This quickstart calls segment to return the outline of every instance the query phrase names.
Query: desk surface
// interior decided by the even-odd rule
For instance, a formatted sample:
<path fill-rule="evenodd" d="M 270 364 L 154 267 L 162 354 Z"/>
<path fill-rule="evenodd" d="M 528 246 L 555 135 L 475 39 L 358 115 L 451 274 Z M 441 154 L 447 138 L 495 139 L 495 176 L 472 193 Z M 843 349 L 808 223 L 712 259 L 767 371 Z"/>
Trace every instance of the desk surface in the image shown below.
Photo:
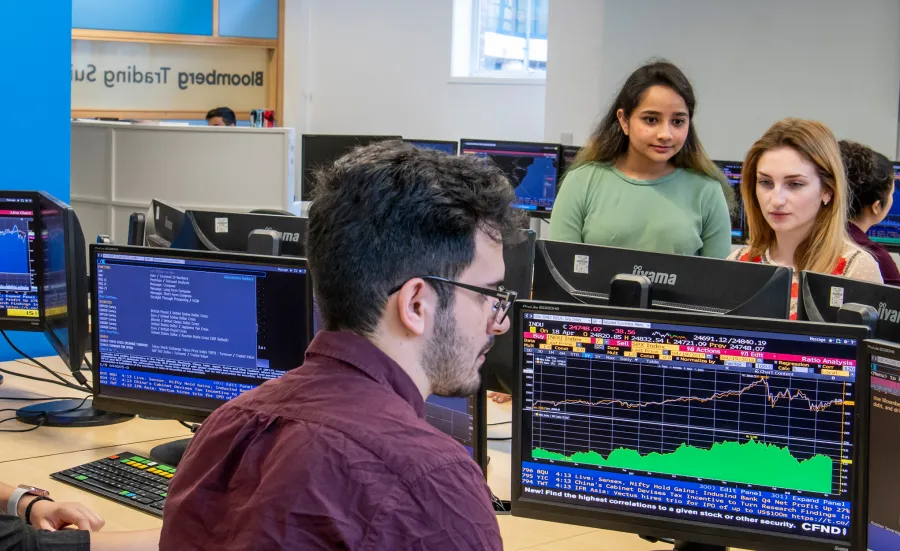
<path fill-rule="evenodd" d="M 161 527 L 159 519 L 55 481 L 49 478 L 49 474 L 125 450 L 145 455 L 156 445 L 188 436 L 190 432 L 175 421 L 155 421 L 137 418 L 127 422 L 105 427 L 68 429 L 42 427 L 27 433 L 0 433 L 0 480 L 9 484 L 28 483 L 48 489 L 57 500 L 83 502 L 107 521 L 104 530 L 137 530 Z M 634 535 L 500 515 L 498 521 L 506 550 L 555 551 L 649 551 L 666 547 L 645 542 Z M 10 397 L 85 397 L 80 393 L 61 387 L 6 375 L 0 389 L 0 409 L 20 407 L 28 403 L 10 401 Z M 495 494 L 502 499 L 508 499 L 510 491 L 510 441 L 489 441 L 489 455 L 488 482 Z M 488 401 L 488 423 L 510 421 L 511 409 L 509 403 L 501 405 Z M 7 362 L 0 365 L 4 369 L 36 376 L 45 376 L 45 372 L 21 362 Z M 489 437 L 503 438 L 510 436 L 511 424 L 489 426 Z M 66 373 L 62 362 L 53 357 L 41 361 L 61 374 Z M 16 421 L 1 423 L 0 428 L 10 430 L 30 428 Z"/>

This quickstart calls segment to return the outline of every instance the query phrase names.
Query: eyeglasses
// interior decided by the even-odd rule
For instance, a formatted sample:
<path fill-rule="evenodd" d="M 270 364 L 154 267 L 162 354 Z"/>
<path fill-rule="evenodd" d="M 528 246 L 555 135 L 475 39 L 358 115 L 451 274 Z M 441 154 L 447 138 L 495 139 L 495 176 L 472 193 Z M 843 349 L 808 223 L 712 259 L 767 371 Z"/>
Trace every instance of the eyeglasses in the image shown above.
<path fill-rule="evenodd" d="M 505 289 L 502 285 L 497 289 L 493 289 L 481 287 L 459 282 L 438 276 L 422 276 L 419 278 L 429 281 L 447 284 L 478 293 L 482 295 L 498 299 L 500 299 L 492 305 L 492 309 L 494 313 L 494 320 L 496 324 L 501 325 L 506 319 L 510 309 L 517 297 L 516 291 Z M 406 282 L 389 291 L 389 296 L 399 291 Z"/>

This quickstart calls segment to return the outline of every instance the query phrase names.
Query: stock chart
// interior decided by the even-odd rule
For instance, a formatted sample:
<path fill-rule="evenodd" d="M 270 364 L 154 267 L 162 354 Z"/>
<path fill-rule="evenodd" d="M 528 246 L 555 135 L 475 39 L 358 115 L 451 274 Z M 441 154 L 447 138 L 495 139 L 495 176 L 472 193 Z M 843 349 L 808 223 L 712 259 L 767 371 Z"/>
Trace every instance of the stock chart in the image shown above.
<path fill-rule="evenodd" d="M 27 218 L 5 218 L 0 218 L 0 290 L 13 291 L 30 291 L 32 281 L 30 275 L 29 227 L 31 220 Z"/>
<path fill-rule="evenodd" d="M 785 518 L 785 531 L 802 531 L 802 519 L 833 523 L 832 529 L 845 533 L 849 522 L 849 502 L 853 448 L 851 422 L 855 405 L 855 342 L 833 338 L 819 344 L 806 335 L 786 335 L 722 330 L 536 314 L 526 314 L 522 339 L 524 353 L 522 481 L 527 491 L 553 498 L 590 501 L 591 494 L 626 498 L 636 504 L 653 503 L 666 512 L 666 503 L 680 506 L 679 512 L 715 510 L 745 515 L 748 519 Z"/>

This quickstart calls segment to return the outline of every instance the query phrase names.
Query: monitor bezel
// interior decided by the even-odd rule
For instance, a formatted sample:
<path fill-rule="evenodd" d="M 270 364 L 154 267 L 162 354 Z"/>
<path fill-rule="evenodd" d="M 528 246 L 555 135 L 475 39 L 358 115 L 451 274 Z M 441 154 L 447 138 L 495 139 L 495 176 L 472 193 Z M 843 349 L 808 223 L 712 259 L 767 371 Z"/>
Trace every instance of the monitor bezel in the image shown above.
<path fill-rule="evenodd" d="M 473 397 L 475 401 L 473 421 L 474 426 L 473 431 L 473 439 L 475 444 L 474 453 L 474 459 L 479 466 L 487 480 L 488 470 L 487 428 L 487 396 L 486 391 L 482 385 Z"/>
<path fill-rule="evenodd" d="M 221 261 L 240 264 L 271 265 L 307 269 L 306 286 L 307 300 L 306 323 L 306 342 L 310 343 L 312 327 L 312 284 L 307 259 L 299 257 L 280 257 L 228 252 L 199 251 L 180 249 L 163 249 L 147 247 L 92 244 L 89 248 L 88 261 L 90 265 L 91 282 L 90 289 L 91 304 L 97 304 L 97 253 L 116 253 L 168 258 L 182 258 L 188 260 Z M 111 396 L 101 393 L 99 370 L 101 361 L 100 354 L 99 331 L 95 330 L 91 334 L 92 350 L 92 360 L 91 369 L 94 407 L 98 409 L 120 413 L 161 417 L 182 421 L 201 422 L 213 412 L 215 408 L 211 409 L 169 404 L 163 402 Z M 99 327 L 99 312 L 97 308 L 91 308 L 91 327 L 95 328 Z"/>
<path fill-rule="evenodd" d="M 521 496 L 522 434 L 522 393 L 524 372 L 517 368 L 513 398 L 513 430 L 511 470 L 511 496 L 513 516 L 633 533 L 648 536 L 740 548 L 750 548 L 760 551 L 796 551 L 798 543 L 811 550 L 833 551 L 845 542 L 805 538 L 783 533 L 766 533 L 758 530 L 667 518 L 655 518 L 637 513 L 595 510 L 584 506 L 539 501 Z M 577 314 L 600 315 L 616 319 L 633 319 L 648 322 L 696 325 L 718 328 L 844 337 L 857 339 L 857 358 L 856 401 L 863 404 L 868 401 L 868 373 L 859 368 L 867 364 L 863 343 L 867 335 L 867 329 L 861 326 L 726 316 L 547 302 L 530 301 L 516 301 L 511 317 L 511 329 L 516 336 L 523 330 L 522 314 L 526 312 L 554 313 L 560 311 Z M 864 504 L 866 494 L 862 469 L 855 469 L 853 475 L 853 492 L 850 497 L 853 507 L 848 545 L 853 549 L 864 539 L 866 517 Z M 865 466 L 865 452 L 869 433 L 858 429 L 854 435 L 854 463 Z M 855 410 L 857 427 L 867 427 L 868 408 L 860 407 Z M 514 340 L 514 356 L 518 365 L 522 365 L 524 352 L 520 337 Z"/>
<path fill-rule="evenodd" d="M 864 342 L 863 348 L 865 352 L 866 360 L 865 368 L 867 373 L 871 376 L 871 359 L 873 355 L 886 356 L 890 359 L 900 362 L 900 343 L 896 343 L 888 341 L 876 339 L 869 339 Z M 864 534 L 860 539 L 859 549 L 868 549 L 868 528 L 869 524 L 868 511 L 868 496 L 866 493 L 866 514 L 864 520 L 863 530 Z M 867 490 L 870 481 L 869 476 L 868 461 L 862 464 L 867 465 L 864 475 L 864 485 Z M 867 401 L 867 412 L 870 417 L 873 406 L 871 397 Z"/>
<path fill-rule="evenodd" d="M 42 324 L 45 336 L 58 355 L 72 372 L 80 370 L 86 355 L 89 336 L 88 276 L 87 272 L 84 234 L 75 210 L 68 204 L 45 192 L 39 192 L 38 203 L 41 212 L 40 225 L 42 233 L 46 226 L 43 210 L 43 206 L 51 206 L 59 210 L 64 234 L 64 260 L 66 284 L 67 332 L 68 345 L 62 342 L 50 326 L 46 313 L 46 290 L 41 290 L 39 296 Z M 40 288 L 46 283 L 47 273 L 45 264 L 41 272 Z M 48 254 L 46 241 L 42 239 L 43 255 Z"/>

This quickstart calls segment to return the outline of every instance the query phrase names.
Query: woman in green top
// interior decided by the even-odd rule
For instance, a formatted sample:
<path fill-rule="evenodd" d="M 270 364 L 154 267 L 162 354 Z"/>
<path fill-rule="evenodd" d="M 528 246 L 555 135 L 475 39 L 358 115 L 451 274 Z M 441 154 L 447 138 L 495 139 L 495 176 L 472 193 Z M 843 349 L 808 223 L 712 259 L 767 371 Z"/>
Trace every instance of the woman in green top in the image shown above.
<path fill-rule="evenodd" d="M 733 204 L 734 192 L 723 175 L 705 153 L 692 123 L 695 107 L 695 97 L 689 81 L 677 67 L 667 62 L 657 62 L 639 68 L 627 80 L 611 108 L 576 158 L 573 169 L 567 173 L 554 206 L 550 226 L 550 239 L 668 253 L 724 258 L 730 253 L 731 229 L 729 205 Z"/>

